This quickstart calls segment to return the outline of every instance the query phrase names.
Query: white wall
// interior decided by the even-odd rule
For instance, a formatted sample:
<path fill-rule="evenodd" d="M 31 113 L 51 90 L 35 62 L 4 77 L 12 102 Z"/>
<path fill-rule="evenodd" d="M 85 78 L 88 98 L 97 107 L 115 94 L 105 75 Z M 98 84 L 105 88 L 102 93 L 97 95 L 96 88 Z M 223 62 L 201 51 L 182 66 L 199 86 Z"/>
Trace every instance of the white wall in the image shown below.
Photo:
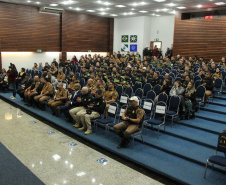
<path fill-rule="evenodd" d="M 82 55 L 85 56 L 87 53 L 87 55 L 91 54 L 92 58 L 96 53 L 97 55 L 100 54 L 100 56 L 104 56 L 104 58 L 107 54 L 107 52 L 67 52 L 67 59 L 70 60 L 75 56 L 77 56 L 75 57 L 79 60 Z"/>
<path fill-rule="evenodd" d="M 173 44 L 174 30 L 174 15 L 171 15 L 167 16 L 161 16 L 157 17 L 149 16 L 134 17 L 128 18 L 115 18 L 114 21 L 114 52 L 121 51 L 121 35 L 138 35 L 138 51 L 142 56 L 143 50 L 146 47 L 150 47 L 150 42 L 155 40 L 154 39 L 159 37 L 159 41 L 162 41 L 162 50 L 163 55 L 165 54 L 167 47 L 171 47 L 171 44 Z M 130 44 L 130 42 L 127 43 Z"/>
<path fill-rule="evenodd" d="M 48 62 L 50 65 L 53 60 L 55 57 L 58 62 L 59 60 L 59 52 L 45 52 L 41 53 L 27 52 L 2 52 L 2 67 L 8 70 L 10 63 L 12 63 L 16 65 L 18 71 L 20 71 L 20 70 L 22 67 L 31 69 L 34 65 L 34 63 L 35 63 L 39 64 L 41 61 L 44 67 L 45 62 Z"/>
<path fill-rule="evenodd" d="M 138 17 L 128 18 L 115 18 L 114 21 L 114 39 L 113 48 L 114 52 L 118 52 L 119 50 L 122 54 L 126 54 L 126 52 L 121 52 L 121 49 L 123 42 L 121 42 L 121 36 L 124 35 L 137 35 L 138 39 L 138 41 L 139 42 L 133 44 L 138 44 L 137 50 L 142 56 L 143 50 L 143 39 L 144 33 L 143 35 L 144 29 L 144 17 L 142 16 Z M 127 43 L 125 41 L 124 44 L 130 45 L 130 39 L 131 38 L 128 38 L 129 40 Z M 131 43 L 132 45 L 133 43 Z"/>
<path fill-rule="evenodd" d="M 162 41 L 162 52 L 164 57 L 167 47 L 171 48 L 171 44 L 173 44 L 174 32 L 174 24 L 175 20 L 174 15 L 170 15 L 172 16 L 167 16 L 151 17 L 150 27 L 151 27 L 150 37 L 151 41 L 154 41 L 155 38 L 159 38 L 159 41 Z"/>

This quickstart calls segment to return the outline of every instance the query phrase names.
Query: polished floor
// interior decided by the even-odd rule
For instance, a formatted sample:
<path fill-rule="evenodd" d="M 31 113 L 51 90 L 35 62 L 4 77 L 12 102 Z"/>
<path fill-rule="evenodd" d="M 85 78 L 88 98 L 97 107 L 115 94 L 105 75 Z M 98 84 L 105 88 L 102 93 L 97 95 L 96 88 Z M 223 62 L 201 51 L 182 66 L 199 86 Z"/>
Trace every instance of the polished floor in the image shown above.
<path fill-rule="evenodd" d="M 76 185 L 96 184 L 101 185 L 136 185 L 140 184 L 144 185 L 157 184 L 162 184 L 157 181 L 105 155 L 60 132 L 59 131 L 40 121 L 5 102 L 0 99 L 0 108 L 1 112 L 0 117 L 0 142 L 26 166 L 44 183 L 48 185 L 59 185 L 63 184 Z"/>

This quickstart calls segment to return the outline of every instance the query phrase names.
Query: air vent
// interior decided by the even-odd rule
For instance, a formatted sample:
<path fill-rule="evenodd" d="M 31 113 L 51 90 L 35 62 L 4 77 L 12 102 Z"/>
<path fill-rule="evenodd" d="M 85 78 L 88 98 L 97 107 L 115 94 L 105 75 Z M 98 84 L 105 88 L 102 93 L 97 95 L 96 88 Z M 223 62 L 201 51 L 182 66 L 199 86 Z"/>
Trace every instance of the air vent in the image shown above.
<path fill-rule="evenodd" d="M 40 10 L 41 13 L 52 13 L 59 14 L 63 12 L 65 10 L 58 8 L 45 7 L 41 7 Z"/>

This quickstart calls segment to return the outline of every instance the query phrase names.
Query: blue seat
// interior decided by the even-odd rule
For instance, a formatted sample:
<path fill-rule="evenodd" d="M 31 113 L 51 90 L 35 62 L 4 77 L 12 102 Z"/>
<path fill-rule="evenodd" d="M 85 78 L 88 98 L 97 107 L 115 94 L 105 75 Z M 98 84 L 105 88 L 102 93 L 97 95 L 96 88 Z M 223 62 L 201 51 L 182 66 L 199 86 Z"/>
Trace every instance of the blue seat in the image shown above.
<path fill-rule="evenodd" d="M 175 83 L 176 81 L 180 81 L 181 83 L 182 79 L 181 77 L 176 77 L 175 79 Z"/>
<path fill-rule="evenodd" d="M 166 94 L 160 93 L 158 97 L 158 102 L 160 102 L 161 101 L 166 103 L 167 105 L 168 95 L 165 93 Z"/>
<path fill-rule="evenodd" d="M 132 87 L 127 87 L 124 92 L 126 94 L 130 97 L 132 96 L 133 92 L 133 91 Z"/>
<path fill-rule="evenodd" d="M 116 91 L 118 92 L 118 98 L 120 98 L 123 92 L 123 87 L 120 85 L 116 87 Z"/>
<path fill-rule="evenodd" d="M 219 133 L 217 148 L 215 154 L 215 155 L 212 156 L 208 159 L 207 160 L 205 169 L 204 178 L 206 178 L 206 173 L 208 165 L 210 162 L 213 166 L 216 165 L 217 165 L 221 167 L 226 168 L 226 130 L 224 130 L 220 135 Z M 224 157 L 219 155 L 217 155 L 217 152 L 221 152 L 224 153 Z"/>
<path fill-rule="evenodd" d="M 105 137 L 107 136 L 107 132 L 108 124 L 112 123 L 116 123 L 116 119 L 118 107 L 118 104 L 115 102 L 111 103 L 110 104 L 108 110 L 108 114 L 107 118 L 103 119 L 104 118 L 98 119 L 97 118 L 94 122 L 94 127 L 96 127 L 96 135 L 97 133 L 97 128 L 98 124 L 101 125 L 103 125 L 105 128 Z"/>
<path fill-rule="evenodd" d="M 129 100 L 129 96 L 127 94 L 123 93 L 120 98 L 119 101 L 118 101 L 120 106 L 122 106 L 126 104 L 127 105 Z"/>
<path fill-rule="evenodd" d="M 206 89 L 204 86 L 201 85 L 197 87 L 199 88 L 196 89 L 196 102 L 199 106 L 199 110 L 200 109 L 200 105 L 204 103 L 204 100 Z"/>
<path fill-rule="evenodd" d="M 165 70 L 166 73 L 170 73 L 171 69 L 167 68 Z"/>
<path fill-rule="evenodd" d="M 81 78 L 80 81 L 81 88 L 85 86 L 85 79 L 83 78 Z"/>
<path fill-rule="evenodd" d="M 219 79 L 215 79 L 214 87 L 213 91 L 215 95 L 216 94 L 220 95 L 222 93 L 223 81 L 224 80 L 217 78 Z"/>
<path fill-rule="evenodd" d="M 202 80 L 196 80 L 195 85 L 195 89 L 199 88 L 197 87 L 200 86 L 202 84 Z"/>
<path fill-rule="evenodd" d="M 152 90 L 148 92 L 146 96 L 146 99 L 151 99 L 153 102 L 156 96 L 156 93 Z"/>
<path fill-rule="evenodd" d="M 150 83 L 146 83 L 143 88 L 143 94 L 144 92 L 143 99 L 145 99 L 147 94 L 151 89 L 152 88 Z"/>
<path fill-rule="evenodd" d="M 174 118 L 178 118 L 178 115 L 180 103 L 180 97 L 178 96 L 174 96 L 170 97 L 168 110 L 166 111 L 166 115 L 170 117 L 172 117 L 172 118 L 171 127 L 173 123 L 173 121 Z"/>
<path fill-rule="evenodd" d="M 194 79 L 194 83 L 198 80 L 202 80 L 200 76 L 195 76 Z"/>
<path fill-rule="evenodd" d="M 143 94 L 144 94 L 143 89 L 139 88 L 138 88 L 135 93 L 135 96 L 139 97 L 142 102 Z"/>
<path fill-rule="evenodd" d="M 144 103 L 142 107 L 145 112 L 145 116 L 146 115 L 144 119 L 145 120 L 150 119 L 152 115 L 152 112 L 154 104 L 153 100 L 149 99 L 145 99 Z"/>
<path fill-rule="evenodd" d="M 151 126 L 152 127 L 157 126 L 158 128 L 158 136 L 159 138 L 159 133 L 160 127 L 164 126 L 164 132 L 165 130 L 165 122 L 166 112 L 167 106 L 165 102 L 157 102 L 156 107 L 155 105 L 155 110 L 153 118 L 148 119 L 150 120 L 145 120 L 144 122 L 144 126 L 148 127 L 147 126 L 149 123 Z M 146 134 L 146 131 L 145 132 Z"/>
<path fill-rule="evenodd" d="M 138 88 L 142 88 L 142 83 L 138 82 L 136 82 L 133 88 L 133 90 L 135 93 Z"/>
<path fill-rule="evenodd" d="M 160 94 L 161 85 L 158 84 L 154 86 L 153 91 L 155 92 L 156 96 Z"/>

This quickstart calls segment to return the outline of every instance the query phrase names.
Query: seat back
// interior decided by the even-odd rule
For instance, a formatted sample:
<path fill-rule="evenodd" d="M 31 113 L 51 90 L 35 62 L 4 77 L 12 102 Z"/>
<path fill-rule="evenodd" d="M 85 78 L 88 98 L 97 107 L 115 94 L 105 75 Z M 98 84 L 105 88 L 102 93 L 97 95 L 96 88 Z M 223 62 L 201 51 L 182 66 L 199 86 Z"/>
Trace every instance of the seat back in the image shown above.
<path fill-rule="evenodd" d="M 133 91 L 132 87 L 127 87 L 124 92 L 126 94 L 130 97 L 132 96 Z"/>
<path fill-rule="evenodd" d="M 167 103 L 168 97 L 169 96 L 165 93 L 166 94 L 160 93 L 158 97 L 158 102 L 162 101 L 163 102 Z"/>
<path fill-rule="evenodd" d="M 155 107 L 154 119 L 161 119 L 165 121 L 166 113 L 166 111 L 167 107 L 165 102 L 160 102 L 162 101 L 158 102 L 157 103 Z"/>
<path fill-rule="evenodd" d="M 116 87 L 116 91 L 118 92 L 118 97 L 121 97 L 123 91 L 123 87 L 120 85 Z"/>
<path fill-rule="evenodd" d="M 197 80 L 195 83 L 195 89 L 197 89 L 197 87 L 201 85 L 202 81 L 201 80 Z"/>
<path fill-rule="evenodd" d="M 156 96 L 156 93 L 152 90 L 148 92 L 146 96 L 146 99 L 151 99 L 153 102 Z"/>
<path fill-rule="evenodd" d="M 81 78 L 80 81 L 81 88 L 85 86 L 85 79 L 83 78 Z"/>
<path fill-rule="evenodd" d="M 182 81 L 182 78 L 181 77 L 177 77 L 176 76 L 175 81 Z"/>
<path fill-rule="evenodd" d="M 196 90 L 196 97 L 202 99 L 204 99 L 206 88 L 203 86 L 202 85 L 198 86 L 198 88 Z"/>
<path fill-rule="evenodd" d="M 150 92 L 151 89 L 151 84 L 150 83 L 146 83 L 143 88 L 144 94 L 144 96 L 146 96 L 149 90 Z"/>
<path fill-rule="evenodd" d="M 161 68 L 158 69 L 158 70 L 160 74 L 162 73 L 163 69 Z"/>
<path fill-rule="evenodd" d="M 143 109 L 145 111 L 146 115 L 150 115 L 151 117 L 151 113 L 153 108 L 154 103 L 153 100 L 149 99 L 146 99 L 144 102 Z"/>
<path fill-rule="evenodd" d="M 142 83 L 138 82 L 136 82 L 134 86 L 134 91 L 135 93 L 138 88 L 142 88 Z"/>
<path fill-rule="evenodd" d="M 139 88 L 135 91 L 135 96 L 139 97 L 141 100 L 143 96 L 143 89 Z"/>
<path fill-rule="evenodd" d="M 202 80 L 200 76 L 195 76 L 194 78 L 194 82 L 196 82 L 198 80 Z"/>
<path fill-rule="evenodd" d="M 157 97 L 158 94 L 159 95 L 161 87 L 162 86 L 158 84 L 156 85 L 155 85 L 153 89 Z"/>
<path fill-rule="evenodd" d="M 169 103 L 169 107 L 168 110 L 175 111 L 177 113 L 178 113 L 180 104 L 180 97 L 178 96 L 171 96 Z"/>
<path fill-rule="evenodd" d="M 125 104 L 128 104 L 129 96 L 127 94 L 123 93 L 120 98 L 119 102 L 121 106 Z"/>
<path fill-rule="evenodd" d="M 215 82 L 214 87 L 218 89 L 222 88 L 223 82 L 223 80 L 218 78 L 218 79 L 215 80 Z"/>
<path fill-rule="evenodd" d="M 226 130 L 225 130 L 220 134 L 219 134 L 217 147 L 217 151 L 222 152 L 225 154 L 225 158 L 226 156 Z"/>
<path fill-rule="evenodd" d="M 111 119 L 115 121 L 117 115 L 118 105 L 116 102 L 112 102 L 114 103 L 110 103 L 108 110 L 108 114 L 107 119 Z"/>
<path fill-rule="evenodd" d="M 166 68 L 165 71 L 166 73 L 170 73 L 171 70 L 168 68 Z"/>
<path fill-rule="evenodd" d="M 165 79 L 163 75 L 159 75 L 159 79 L 163 81 Z"/>

